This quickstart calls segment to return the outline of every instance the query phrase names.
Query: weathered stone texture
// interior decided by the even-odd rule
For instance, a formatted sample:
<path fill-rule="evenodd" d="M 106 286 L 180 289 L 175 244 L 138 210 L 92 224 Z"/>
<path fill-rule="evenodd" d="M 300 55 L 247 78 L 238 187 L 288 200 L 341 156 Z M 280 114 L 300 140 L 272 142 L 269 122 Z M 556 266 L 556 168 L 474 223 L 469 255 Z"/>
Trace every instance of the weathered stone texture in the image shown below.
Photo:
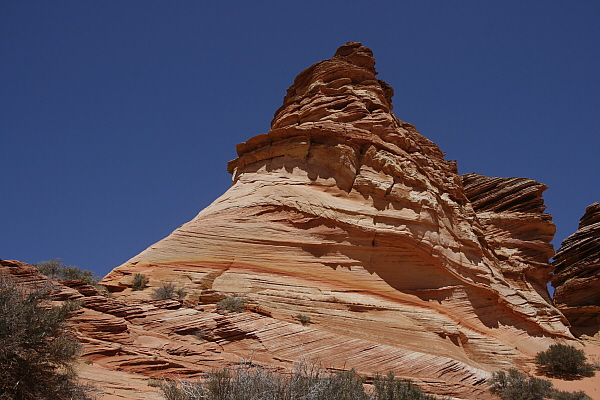
<path fill-rule="evenodd" d="M 578 230 L 562 242 L 561 247 L 554 258 L 555 273 L 552 279 L 552 284 L 556 288 L 554 299 L 558 307 L 570 321 L 573 331 L 576 335 L 585 334 L 592 336 L 600 332 L 600 203 L 596 202 L 587 207 L 586 211 L 580 221 Z"/>
<path fill-rule="evenodd" d="M 544 284 L 553 269 L 548 265 L 554 228 L 549 215 L 543 213 L 542 184 L 528 179 L 467 176 L 460 179 L 455 162 L 445 160 L 439 147 L 391 113 L 393 89 L 377 78 L 371 51 L 357 42 L 340 47 L 333 58 L 315 64 L 298 75 L 273 119 L 270 131 L 237 146 L 238 157 L 227 165 L 234 178 L 232 187 L 192 220 L 113 271 L 102 282 L 123 299 L 148 300 L 148 291 L 137 292 L 130 290 L 134 273 L 145 273 L 153 288 L 169 280 L 187 289 L 189 304 L 210 303 L 227 294 L 245 295 L 263 316 L 239 316 L 245 326 L 270 326 L 269 331 L 283 347 L 247 347 L 239 354 L 257 354 L 267 359 L 284 350 L 289 361 L 307 354 L 373 373 L 389 367 L 401 375 L 416 376 L 452 386 L 459 383 L 475 386 L 489 371 L 514 365 L 522 366 L 553 337 L 571 338 L 562 314 L 552 306 Z M 308 315 L 313 323 L 308 329 L 289 325 L 297 313 Z M 300 333 L 309 329 L 318 347 L 308 346 Z M 352 351 L 362 348 L 369 356 L 363 359 Z M 257 342 L 268 343 L 263 335 Z M 414 361 L 408 364 L 403 354 Z"/>

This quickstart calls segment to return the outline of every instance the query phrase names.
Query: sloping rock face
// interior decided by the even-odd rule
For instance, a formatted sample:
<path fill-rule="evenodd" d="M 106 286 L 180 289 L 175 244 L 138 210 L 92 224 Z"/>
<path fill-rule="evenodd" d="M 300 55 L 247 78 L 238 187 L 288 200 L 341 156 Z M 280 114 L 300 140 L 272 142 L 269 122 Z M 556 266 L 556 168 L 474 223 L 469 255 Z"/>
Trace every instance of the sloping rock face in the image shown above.
<path fill-rule="evenodd" d="M 586 211 L 580 221 L 578 230 L 562 242 L 561 247 L 554 258 L 555 273 L 552 279 L 552 283 L 555 288 L 554 301 L 571 323 L 573 332 L 577 335 L 585 334 L 589 336 L 595 336 L 600 330 L 600 203 L 596 202 L 587 207 Z"/>
<path fill-rule="evenodd" d="M 50 284 L 55 305 L 67 300 L 78 302 L 82 306 L 73 312 L 69 320 L 70 327 L 83 346 L 82 357 L 86 360 L 76 370 L 84 381 L 94 384 L 102 399 L 160 399 L 156 389 L 147 385 L 148 379 L 168 377 L 194 379 L 217 368 L 251 362 L 282 372 L 288 372 L 295 361 L 316 359 L 323 360 L 323 367 L 334 370 L 348 369 L 345 360 L 352 360 L 363 367 L 359 371 L 366 379 L 373 378 L 373 371 L 398 370 L 398 362 L 410 365 L 423 365 L 436 360 L 429 368 L 412 371 L 410 378 L 428 392 L 443 393 L 459 398 L 492 399 L 483 381 L 489 375 L 449 357 L 443 357 L 446 379 L 432 379 L 431 375 L 440 365 L 439 356 L 409 352 L 392 345 L 373 344 L 370 340 L 354 339 L 301 324 L 297 321 L 278 320 L 262 313 L 260 309 L 250 306 L 248 312 L 240 313 L 217 312 L 214 305 L 190 307 L 189 303 L 172 300 L 150 301 L 112 298 L 82 281 L 63 281 L 49 280 L 34 267 L 23 262 L 0 260 L 0 277 L 8 275 L 19 284 L 31 287 Z"/>
<path fill-rule="evenodd" d="M 340 47 L 333 58 L 315 64 L 302 72 L 288 90 L 281 108 L 276 112 L 270 131 L 237 146 L 238 158 L 228 164 L 234 180 L 231 188 L 192 220 L 107 275 L 101 282 L 123 299 L 148 300 L 148 291 L 131 291 L 133 273 L 142 273 L 150 278 L 150 287 L 171 281 L 187 289 L 189 305 L 213 303 L 227 294 L 244 295 L 262 316 L 240 316 L 235 328 L 245 339 L 245 353 L 266 358 L 281 357 L 292 361 L 307 355 L 370 373 L 392 369 L 398 374 L 436 383 L 437 393 L 472 397 L 475 389 L 492 370 L 526 363 L 535 352 L 545 349 L 551 337 L 571 338 L 563 317 L 549 302 L 542 280 L 552 271 L 547 262 L 553 248 L 548 244 L 554 229 L 549 217 L 542 213 L 541 185 L 528 180 L 490 182 L 484 177 L 469 181 L 467 195 L 454 162 L 444 160 L 441 149 L 391 112 L 393 90 L 376 76 L 372 51 L 356 42 Z M 311 328 L 289 327 L 298 313 L 311 317 Z M 514 196 L 514 205 L 501 199 L 509 193 Z M 488 204 L 485 196 L 495 189 Z"/>
<path fill-rule="evenodd" d="M 546 304 L 551 303 L 546 287 L 553 269 L 548 260 L 553 256 L 554 252 L 551 242 L 556 231 L 550 214 L 544 213 L 545 207 L 541 194 L 548 188 L 539 182 L 525 178 L 511 178 L 489 177 L 472 173 L 462 176 L 464 191 L 476 212 L 478 220 L 483 229 L 487 245 L 494 250 L 504 278 L 512 287 L 517 289 L 526 296 L 528 303 L 538 308 L 544 308 Z"/>

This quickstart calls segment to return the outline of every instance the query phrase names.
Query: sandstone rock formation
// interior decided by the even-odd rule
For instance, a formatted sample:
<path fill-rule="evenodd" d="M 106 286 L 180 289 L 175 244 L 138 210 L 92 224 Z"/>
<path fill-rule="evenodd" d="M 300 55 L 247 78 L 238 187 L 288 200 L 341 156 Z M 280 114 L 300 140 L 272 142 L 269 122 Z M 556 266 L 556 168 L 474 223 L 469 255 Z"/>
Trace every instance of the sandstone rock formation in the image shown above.
<path fill-rule="evenodd" d="M 571 323 L 573 332 L 577 335 L 585 334 L 592 337 L 600 331 L 600 203 L 596 202 L 587 207 L 586 211 L 580 221 L 578 230 L 562 242 L 561 247 L 554 258 L 553 264 L 556 269 L 551 282 L 555 288 L 554 301 Z"/>
<path fill-rule="evenodd" d="M 153 287 L 172 281 L 187 290 L 189 307 L 205 307 L 229 294 L 247 296 L 255 312 L 231 316 L 214 316 L 189 309 L 193 319 L 216 335 L 232 336 L 231 353 L 273 364 L 296 361 L 303 357 L 317 357 L 337 368 L 355 368 L 367 374 L 389 370 L 417 380 L 437 393 L 466 398 L 482 398 L 480 386 L 492 370 L 516 365 L 524 368 L 534 353 L 545 348 L 553 337 L 571 338 L 563 316 L 550 304 L 543 280 L 552 272 L 548 262 L 554 229 L 549 216 L 543 213 L 542 184 L 526 179 L 505 179 L 468 175 L 461 180 L 454 162 L 444 160 L 441 149 L 391 112 L 393 90 L 376 76 L 372 51 L 358 43 L 349 43 L 339 48 L 334 57 L 307 68 L 294 80 L 273 120 L 270 131 L 237 146 L 238 157 L 227 166 L 233 177 L 233 186 L 192 220 L 107 275 L 102 282 L 122 300 L 148 301 L 149 291 L 132 291 L 133 274 L 147 274 Z M 199 365 L 223 356 L 208 348 L 190 358 Z M 162 329 L 159 323 L 150 329 L 155 332 L 191 331 L 184 325 Z M 309 327 L 300 326 L 293 318 L 299 313 L 312 318 Z"/>
<path fill-rule="evenodd" d="M 487 245 L 492 248 L 497 257 L 504 277 L 511 287 L 521 290 L 523 294 L 528 296 L 527 301 L 534 306 L 543 308 L 547 303 L 551 303 L 546 287 L 553 269 L 548 260 L 553 256 L 554 252 L 551 242 L 556 231 L 551 215 L 544 213 L 545 207 L 541 194 L 548 188 L 544 185 L 531 179 L 490 177 L 472 173 L 461 176 L 465 193 L 477 214 L 477 219 L 483 228 Z"/>
<path fill-rule="evenodd" d="M 416 355 L 402 351 L 394 346 L 376 345 L 367 340 L 353 339 L 349 344 L 346 337 L 287 321 L 282 321 L 254 312 L 236 314 L 216 312 L 214 305 L 191 308 L 179 301 L 170 300 L 154 301 L 126 301 L 109 297 L 81 281 L 50 281 L 32 266 L 22 262 L 0 260 L 0 276 L 8 275 L 20 284 L 32 287 L 51 283 L 54 302 L 73 300 L 82 304 L 69 320 L 72 329 L 84 346 L 82 355 L 86 361 L 79 366 L 78 373 L 83 379 L 96 385 L 102 399 L 159 399 L 155 389 L 146 384 L 150 378 L 174 377 L 191 379 L 219 367 L 237 364 L 243 359 L 284 372 L 288 370 L 292 362 L 303 358 L 309 360 L 314 354 L 332 361 L 324 366 L 337 370 L 347 368 L 340 360 L 347 359 L 364 365 L 363 374 L 369 379 L 369 371 L 397 369 L 397 362 L 414 364 Z M 472 373 L 465 373 L 456 361 L 446 358 L 446 373 L 457 381 L 449 384 L 448 379 L 429 379 L 430 371 L 416 370 L 410 377 L 426 390 L 451 394 L 468 398 L 490 398 L 481 378 L 476 379 Z M 417 360 L 423 363 L 435 357 L 425 355 L 426 360 Z"/>

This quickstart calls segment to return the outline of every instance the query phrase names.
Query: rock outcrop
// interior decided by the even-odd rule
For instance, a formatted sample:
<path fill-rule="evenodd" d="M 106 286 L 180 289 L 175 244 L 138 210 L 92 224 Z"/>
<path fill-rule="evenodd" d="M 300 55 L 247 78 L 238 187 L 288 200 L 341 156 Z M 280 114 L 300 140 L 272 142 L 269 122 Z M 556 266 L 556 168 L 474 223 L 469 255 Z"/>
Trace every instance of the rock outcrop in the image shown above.
<path fill-rule="evenodd" d="M 541 195 L 548 187 L 531 179 L 490 177 L 472 173 L 462 176 L 464 190 L 476 213 L 479 222 L 483 229 L 487 245 L 492 248 L 496 256 L 504 278 L 512 287 L 521 291 L 529 303 L 537 308 L 544 308 L 545 304 L 552 303 L 548 294 L 546 286 L 550 279 L 553 269 L 549 262 L 554 253 L 551 242 L 556 231 L 550 214 L 544 213 L 545 206 Z"/>
<path fill-rule="evenodd" d="M 571 323 L 573 332 L 577 335 L 585 334 L 589 336 L 595 336 L 600 330 L 600 203 L 596 202 L 587 207 L 586 211 L 580 221 L 578 230 L 562 242 L 561 247 L 554 258 L 553 264 L 555 268 L 555 272 L 551 282 L 555 288 L 554 301 Z"/>
<path fill-rule="evenodd" d="M 317 357 L 336 366 L 353 367 L 366 374 L 390 370 L 429 385 L 434 392 L 468 398 L 481 398 L 479 387 L 492 370 L 514 366 L 525 367 L 533 354 L 546 348 L 552 337 L 571 338 L 563 316 L 550 303 L 543 282 L 553 269 L 546 263 L 553 250 L 549 242 L 555 230 L 548 215 L 543 214 L 542 185 L 531 180 L 490 178 L 474 175 L 461 178 L 454 162 L 445 160 L 440 149 L 409 124 L 401 121 L 391 112 L 393 90 L 376 76 L 372 51 L 358 43 L 349 43 L 339 48 L 335 56 L 303 70 L 288 90 L 281 108 L 276 112 L 269 131 L 237 146 L 238 157 L 228 164 L 234 180 L 231 188 L 192 220 L 107 275 L 102 282 L 122 300 L 148 301 L 148 291 L 131 290 L 133 274 L 145 273 L 153 288 L 170 281 L 186 289 L 190 307 L 201 307 L 231 294 L 246 296 L 256 312 L 224 317 L 195 316 L 215 332 L 234 332 L 238 339 L 237 354 L 273 363 L 280 359 L 290 363 L 304 357 Z M 293 319 L 298 313 L 310 317 L 312 325 L 303 328 Z"/>

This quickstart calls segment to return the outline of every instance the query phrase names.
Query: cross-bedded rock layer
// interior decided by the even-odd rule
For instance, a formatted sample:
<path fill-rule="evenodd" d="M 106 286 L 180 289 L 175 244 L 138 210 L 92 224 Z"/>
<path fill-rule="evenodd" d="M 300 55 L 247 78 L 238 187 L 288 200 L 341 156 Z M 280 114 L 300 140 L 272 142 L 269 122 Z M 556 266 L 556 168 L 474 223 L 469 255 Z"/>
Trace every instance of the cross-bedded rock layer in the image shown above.
<path fill-rule="evenodd" d="M 554 299 L 558 307 L 565 315 L 572 325 L 572 329 L 575 334 L 586 334 L 592 336 L 600 331 L 600 203 L 596 202 L 587 207 L 586 211 L 580 221 L 578 230 L 562 242 L 561 247 L 554 258 L 555 273 L 552 279 L 552 283 L 556 289 Z"/>
<path fill-rule="evenodd" d="M 548 187 L 531 179 L 490 177 L 472 173 L 462 176 L 465 194 L 469 198 L 484 232 L 487 245 L 493 249 L 504 277 L 511 286 L 529 294 L 534 292 L 538 295 L 528 296 L 528 302 L 538 307 L 551 302 L 547 292 L 546 286 L 550 279 L 552 268 L 549 261 L 554 252 L 551 242 L 555 233 L 555 227 L 549 214 L 544 213 L 545 208 L 542 194 Z"/>
<path fill-rule="evenodd" d="M 551 272 L 547 262 L 553 248 L 548 244 L 554 229 L 541 201 L 542 184 L 528 180 L 494 180 L 472 177 L 466 195 L 454 161 L 445 161 L 439 147 L 391 113 L 392 88 L 377 78 L 371 51 L 358 43 L 349 43 L 339 48 L 333 58 L 315 64 L 302 72 L 288 90 L 281 108 L 275 114 L 270 131 L 238 145 L 238 157 L 227 166 L 233 177 L 233 187 L 192 220 L 107 275 L 102 283 L 125 298 L 145 298 L 148 292 L 131 292 L 132 275 L 144 272 L 154 287 L 168 280 L 186 288 L 191 303 L 212 302 L 226 294 L 245 295 L 274 324 L 270 334 L 287 344 L 297 334 L 280 327 L 275 321 L 290 321 L 298 313 L 311 317 L 311 333 L 321 345 L 309 350 L 304 339 L 279 349 L 250 346 L 246 350 L 276 358 L 278 351 L 296 349 L 292 359 L 305 353 L 373 372 L 392 365 L 399 375 L 413 375 L 454 385 L 476 385 L 490 370 L 522 363 L 547 344 L 545 337 L 571 337 L 561 315 L 548 301 L 546 289 L 540 282 Z"/>

